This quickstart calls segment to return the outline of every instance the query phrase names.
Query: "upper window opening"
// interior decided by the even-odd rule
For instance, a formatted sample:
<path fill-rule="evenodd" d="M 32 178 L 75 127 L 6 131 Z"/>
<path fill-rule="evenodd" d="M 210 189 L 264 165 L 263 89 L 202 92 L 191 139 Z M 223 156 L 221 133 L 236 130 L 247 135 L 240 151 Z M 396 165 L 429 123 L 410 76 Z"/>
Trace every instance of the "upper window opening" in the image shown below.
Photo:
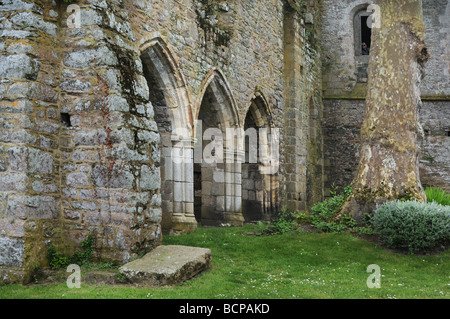
<path fill-rule="evenodd" d="M 354 27 L 355 55 L 358 56 L 365 55 L 369 55 L 372 42 L 371 39 L 372 31 L 368 24 L 368 19 L 372 13 L 366 10 L 368 8 L 364 8 L 356 12 L 353 22 Z"/>
<path fill-rule="evenodd" d="M 362 16 L 361 19 L 361 41 L 362 55 L 369 55 L 371 44 L 371 28 L 368 27 L 368 16 Z"/>

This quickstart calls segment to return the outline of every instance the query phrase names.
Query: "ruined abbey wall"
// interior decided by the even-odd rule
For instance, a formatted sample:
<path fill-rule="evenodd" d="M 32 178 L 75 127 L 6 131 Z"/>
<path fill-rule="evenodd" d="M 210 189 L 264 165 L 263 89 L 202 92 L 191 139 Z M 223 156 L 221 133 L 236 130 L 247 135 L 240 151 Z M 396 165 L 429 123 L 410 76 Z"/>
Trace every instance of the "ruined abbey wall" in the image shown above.
<path fill-rule="evenodd" d="M 199 226 L 239 226 L 246 222 L 266 220 L 281 207 L 302 212 L 329 193 L 332 184 L 343 187 L 350 183 L 358 161 L 359 131 L 364 115 L 368 57 L 359 55 L 354 22 L 366 16 L 367 1 L 297 0 L 236 1 L 200 0 L 76 0 L 71 8 L 63 0 L 2 0 L 0 7 L 0 282 L 27 282 L 34 266 L 46 266 L 46 249 L 51 243 L 64 255 L 71 255 L 91 232 L 95 238 L 95 257 L 122 263 L 138 257 L 159 245 L 163 235 L 191 232 Z M 445 0 L 424 0 L 424 19 L 427 29 L 427 42 L 431 56 L 422 85 L 423 104 L 420 116 L 425 133 L 421 173 L 423 184 L 449 187 L 449 156 L 448 7 Z M 202 150 L 212 139 L 203 139 L 209 128 L 218 128 L 224 135 L 227 128 L 256 129 L 258 143 L 248 143 L 241 150 L 224 143 L 223 161 L 202 162 Z M 269 145 L 264 132 L 277 137 L 279 162 L 259 156 L 256 163 L 238 163 L 257 144 L 258 152 Z"/>
<path fill-rule="evenodd" d="M 304 209 L 315 200 L 322 198 L 321 71 L 318 49 L 321 15 L 315 0 L 299 8 L 296 1 L 217 1 L 77 0 L 75 10 L 60 0 L 3 0 L 0 5 L 0 260 L 2 282 L 28 281 L 32 267 L 46 265 L 46 249 L 51 243 L 64 255 L 72 254 L 89 233 L 95 234 L 96 258 L 125 262 L 137 257 L 159 245 L 163 233 L 192 232 L 199 223 L 218 225 L 239 225 L 254 218 L 264 219 L 277 208 Z M 259 163 L 254 169 L 237 163 L 194 166 L 193 160 L 199 120 L 213 123 L 223 130 L 228 127 L 243 128 L 247 123 L 280 132 L 280 169 L 264 175 L 267 164 Z M 180 164 L 174 161 L 174 147 L 189 160 Z M 257 216 L 246 215 L 246 206 L 262 210 Z M 225 157 L 237 158 L 241 153 L 225 150 Z M 258 175 L 258 184 L 251 178 Z"/>

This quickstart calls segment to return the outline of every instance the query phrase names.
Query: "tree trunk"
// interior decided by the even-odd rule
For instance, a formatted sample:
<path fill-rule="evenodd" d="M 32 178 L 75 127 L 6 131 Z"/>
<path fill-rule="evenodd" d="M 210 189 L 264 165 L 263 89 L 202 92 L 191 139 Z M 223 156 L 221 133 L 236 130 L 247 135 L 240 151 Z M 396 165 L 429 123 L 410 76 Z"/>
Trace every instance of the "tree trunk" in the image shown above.
<path fill-rule="evenodd" d="M 421 102 L 420 97 L 419 85 L 423 75 L 423 63 L 430 57 L 424 43 L 425 29 L 422 17 L 422 0 L 376 0 L 374 7 L 380 10 L 381 23 L 377 26 L 375 22 L 372 26 L 372 44 L 370 54 L 368 90 L 366 102 L 366 113 L 361 132 L 360 162 L 353 183 L 353 194 L 343 206 L 340 215 L 350 215 L 360 222 L 365 213 L 372 213 L 379 204 L 396 199 L 416 199 L 420 201 L 426 200 L 419 176 L 419 144 L 423 136 L 423 130 L 419 122 L 418 113 Z"/>

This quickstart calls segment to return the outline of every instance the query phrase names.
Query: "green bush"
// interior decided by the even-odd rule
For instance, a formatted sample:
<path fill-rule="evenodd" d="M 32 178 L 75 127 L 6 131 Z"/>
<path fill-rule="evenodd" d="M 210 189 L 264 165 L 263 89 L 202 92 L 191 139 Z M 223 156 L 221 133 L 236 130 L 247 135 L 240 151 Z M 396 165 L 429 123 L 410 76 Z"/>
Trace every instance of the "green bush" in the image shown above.
<path fill-rule="evenodd" d="M 351 194 L 352 192 L 352 187 L 350 186 L 345 187 L 341 194 L 338 195 L 338 188 L 333 186 L 333 188 L 330 192 L 332 196 L 324 201 L 317 203 L 311 207 L 310 211 L 309 220 L 312 225 L 318 230 L 324 232 L 338 232 L 343 231 L 349 228 L 356 226 L 355 222 L 352 218 L 345 216 L 339 221 L 334 221 L 333 219 L 339 211 L 342 205 Z"/>
<path fill-rule="evenodd" d="M 442 205 L 449 206 L 450 206 L 450 194 L 447 193 L 442 189 L 438 187 L 427 187 L 425 190 L 426 197 L 428 202 L 435 202 Z"/>
<path fill-rule="evenodd" d="M 283 209 L 274 212 L 271 216 L 269 224 L 265 224 L 259 220 L 258 225 L 260 230 L 255 233 L 258 235 L 283 234 L 296 230 L 298 226 L 297 222 L 295 220 L 295 214 L 288 210 Z"/>
<path fill-rule="evenodd" d="M 375 212 L 371 220 L 372 225 L 379 235 L 381 240 L 387 247 L 396 249 L 407 250 L 412 253 L 420 251 L 425 251 L 446 244 L 450 241 L 450 207 L 441 205 L 436 203 L 423 203 L 415 201 L 395 201 L 386 203 L 378 208 Z"/>
<path fill-rule="evenodd" d="M 59 269 L 67 266 L 70 264 L 77 264 L 81 265 L 86 264 L 92 261 L 93 257 L 94 245 L 94 236 L 90 233 L 85 240 L 81 244 L 82 251 L 76 251 L 73 255 L 68 257 L 63 255 L 57 251 L 55 246 L 51 242 L 47 250 L 47 257 L 49 264 L 52 269 Z"/>
<path fill-rule="evenodd" d="M 64 256 L 62 256 L 60 252 L 57 251 L 54 245 L 50 245 L 47 250 L 47 258 L 49 262 L 50 267 L 53 269 L 59 269 L 69 265 L 70 262 L 68 257 Z"/>

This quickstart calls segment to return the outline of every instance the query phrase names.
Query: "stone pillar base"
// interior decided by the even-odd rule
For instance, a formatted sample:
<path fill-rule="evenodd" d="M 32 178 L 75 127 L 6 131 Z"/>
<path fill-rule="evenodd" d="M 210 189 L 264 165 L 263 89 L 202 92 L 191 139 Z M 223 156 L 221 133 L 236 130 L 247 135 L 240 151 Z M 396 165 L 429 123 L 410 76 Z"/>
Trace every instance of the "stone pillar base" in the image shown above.
<path fill-rule="evenodd" d="M 197 228 L 197 222 L 194 215 L 182 216 L 170 214 L 172 216 L 167 216 L 167 218 L 163 218 L 164 222 L 163 235 L 173 235 L 188 234 L 194 232 Z"/>
<path fill-rule="evenodd" d="M 220 212 L 215 212 L 215 214 L 214 215 L 210 215 L 210 218 L 202 218 L 201 223 L 203 226 L 212 227 L 242 227 L 245 221 L 245 220 L 243 216 L 239 211 L 239 213 L 233 212 L 234 213 Z"/>

